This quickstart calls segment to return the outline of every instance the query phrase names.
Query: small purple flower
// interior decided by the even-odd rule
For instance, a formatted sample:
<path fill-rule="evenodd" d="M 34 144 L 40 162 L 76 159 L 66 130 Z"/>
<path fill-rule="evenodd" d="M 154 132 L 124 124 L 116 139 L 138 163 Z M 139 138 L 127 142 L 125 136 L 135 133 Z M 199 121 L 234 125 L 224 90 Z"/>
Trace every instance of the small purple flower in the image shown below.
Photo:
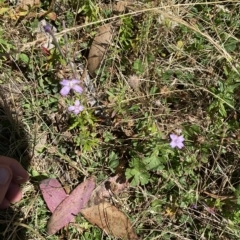
<path fill-rule="evenodd" d="M 183 140 L 184 142 L 184 137 L 181 135 L 179 136 L 175 134 L 170 134 L 171 142 L 170 141 L 170 145 L 172 148 L 179 147 L 177 148 L 182 149 L 184 147 Z"/>
<path fill-rule="evenodd" d="M 48 24 L 47 24 L 43 27 L 45 32 L 50 33 L 51 33 L 52 29 L 50 25 Z"/>
<path fill-rule="evenodd" d="M 74 105 L 68 107 L 68 111 L 72 112 L 77 115 L 78 114 L 82 111 L 83 111 L 84 108 L 81 104 L 80 106 L 80 101 L 78 100 L 76 100 L 74 104 Z"/>
<path fill-rule="evenodd" d="M 197 205 L 196 204 L 192 204 L 190 207 L 196 210 L 197 209 Z"/>
<path fill-rule="evenodd" d="M 60 93 L 62 96 L 66 96 L 70 91 L 72 88 L 75 92 L 82 93 L 83 90 L 81 86 L 77 85 L 81 82 L 79 80 L 75 79 L 69 80 L 65 79 L 60 82 L 60 83 L 63 87 L 60 92 Z"/>

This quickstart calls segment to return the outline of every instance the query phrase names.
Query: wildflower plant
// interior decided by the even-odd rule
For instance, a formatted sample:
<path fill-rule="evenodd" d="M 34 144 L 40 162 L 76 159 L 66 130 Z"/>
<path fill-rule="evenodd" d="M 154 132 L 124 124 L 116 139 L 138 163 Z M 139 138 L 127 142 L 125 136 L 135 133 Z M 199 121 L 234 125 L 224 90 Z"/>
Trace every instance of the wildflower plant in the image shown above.
<path fill-rule="evenodd" d="M 83 89 L 80 85 L 80 80 L 76 79 L 72 78 L 74 79 L 62 79 L 64 80 L 60 81 L 60 84 L 62 87 L 61 91 L 60 89 L 60 94 L 64 97 L 68 95 L 72 89 L 73 92 L 81 94 L 83 91 Z M 54 27 L 46 22 L 44 19 L 42 22 L 43 27 L 43 31 L 51 35 L 52 38 L 55 44 L 63 58 L 65 58 L 65 57 L 57 41 L 53 31 Z M 84 107 L 81 105 L 79 100 L 76 100 L 74 104 L 74 105 L 69 106 L 68 109 L 69 112 L 73 112 L 76 115 L 83 111 Z"/>

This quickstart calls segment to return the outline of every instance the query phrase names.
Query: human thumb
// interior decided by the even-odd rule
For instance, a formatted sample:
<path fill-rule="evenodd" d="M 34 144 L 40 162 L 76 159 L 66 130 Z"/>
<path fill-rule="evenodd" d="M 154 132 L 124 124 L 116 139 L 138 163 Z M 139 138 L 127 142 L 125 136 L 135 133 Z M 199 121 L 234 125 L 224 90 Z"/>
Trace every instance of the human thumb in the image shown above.
<path fill-rule="evenodd" d="M 4 165 L 0 165 L 0 204 L 1 204 L 5 196 L 12 178 L 12 171 L 8 166 Z"/>

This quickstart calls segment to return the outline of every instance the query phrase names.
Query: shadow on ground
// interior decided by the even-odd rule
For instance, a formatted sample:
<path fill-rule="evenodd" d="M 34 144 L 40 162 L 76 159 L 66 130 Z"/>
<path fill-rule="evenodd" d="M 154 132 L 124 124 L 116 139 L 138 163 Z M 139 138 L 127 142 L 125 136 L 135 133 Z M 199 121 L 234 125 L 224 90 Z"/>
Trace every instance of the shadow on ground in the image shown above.
<path fill-rule="evenodd" d="M 31 157 L 29 151 L 30 148 L 29 143 L 29 138 L 27 133 L 24 128 L 23 124 L 20 119 L 20 113 L 18 108 L 13 101 L 14 97 L 10 87 L 0 86 L 0 155 L 2 155 L 14 158 L 20 162 L 24 167 L 26 169 L 28 169 Z M 0 210 L 0 239 L 6 240 L 10 240 L 12 239 L 16 240 L 20 240 L 26 239 L 25 234 L 25 228 L 21 227 L 21 222 L 23 221 L 24 217 L 21 211 L 18 207 L 14 206 L 4 210 Z"/>

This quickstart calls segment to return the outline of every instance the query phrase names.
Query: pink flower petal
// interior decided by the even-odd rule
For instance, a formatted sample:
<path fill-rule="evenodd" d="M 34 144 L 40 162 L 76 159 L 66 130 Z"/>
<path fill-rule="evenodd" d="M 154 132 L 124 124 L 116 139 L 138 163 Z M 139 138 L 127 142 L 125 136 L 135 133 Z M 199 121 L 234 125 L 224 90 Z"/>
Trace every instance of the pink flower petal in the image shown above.
<path fill-rule="evenodd" d="M 175 140 L 179 137 L 175 134 L 170 134 L 170 138 L 173 140 Z"/>
<path fill-rule="evenodd" d="M 84 109 L 84 107 L 82 105 L 78 107 L 79 111 L 83 111 Z"/>
<path fill-rule="evenodd" d="M 183 142 L 185 140 L 183 136 L 182 135 L 178 137 L 178 141 Z"/>
<path fill-rule="evenodd" d="M 63 96 L 69 95 L 68 94 L 70 91 L 70 87 L 66 86 L 65 86 L 61 89 L 60 94 Z"/>
<path fill-rule="evenodd" d="M 63 86 L 70 86 L 70 81 L 65 79 L 63 80 L 59 83 Z"/>
<path fill-rule="evenodd" d="M 68 108 L 68 112 L 69 111 L 71 112 L 75 110 L 75 106 L 69 106 Z"/>
<path fill-rule="evenodd" d="M 80 111 L 79 109 L 76 109 L 72 112 L 76 115 L 78 115 Z"/>
<path fill-rule="evenodd" d="M 78 85 L 74 85 L 72 88 L 75 92 L 82 93 L 83 91 L 82 87 Z"/>
<path fill-rule="evenodd" d="M 180 150 L 181 149 L 184 147 L 184 144 L 182 143 L 178 143 L 177 146 Z"/>
<path fill-rule="evenodd" d="M 80 80 L 75 79 L 71 79 L 73 80 L 70 80 L 72 85 L 76 85 L 80 83 Z"/>
<path fill-rule="evenodd" d="M 172 141 L 170 144 L 171 147 L 174 148 L 177 146 L 175 141 Z"/>
<path fill-rule="evenodd" d="M 78 100 L 75 101 L 75 106 L 80 106 L 80 101 Z"/>

